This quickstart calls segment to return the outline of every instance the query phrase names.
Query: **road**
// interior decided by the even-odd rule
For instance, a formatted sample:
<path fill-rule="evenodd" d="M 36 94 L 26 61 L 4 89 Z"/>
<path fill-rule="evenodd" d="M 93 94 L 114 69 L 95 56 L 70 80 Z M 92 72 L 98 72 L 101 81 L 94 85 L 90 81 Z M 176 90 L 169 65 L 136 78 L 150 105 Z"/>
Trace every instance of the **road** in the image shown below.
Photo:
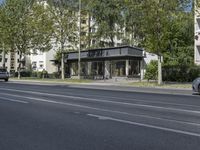
<path fill-rule="evenodd" d="M 200 150 L 200 97 L 197 95 L 177 95 L 119 91 L 107 90 L 89 89 L 85 88 L 71 87 L 67 85 L 45 85 L 23 84 L 8 82 L 9 83 L 0 82 L 0 150 Z"/>

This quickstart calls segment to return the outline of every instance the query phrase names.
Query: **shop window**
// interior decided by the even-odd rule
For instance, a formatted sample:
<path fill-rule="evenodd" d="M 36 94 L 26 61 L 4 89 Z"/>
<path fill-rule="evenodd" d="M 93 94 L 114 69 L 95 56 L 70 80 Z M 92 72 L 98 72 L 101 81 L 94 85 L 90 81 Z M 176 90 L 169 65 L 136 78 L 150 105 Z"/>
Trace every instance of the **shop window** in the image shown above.
<path fill-rule="evenodd" d="M 81 76 L 86 76 L 88 74 L 87 71 L 87 66 L 88 68 L 87 62 L 81 62 Z"/>
<path fill-rule="evenodd" d="M 72 63 L 71 66 L 71 75 L 73 76 L 77 76 L 78 74 L 78 63 Z"/>
<path fill-rule="evenodd" d="M 116 77 L 119 77 L 126 76 L 126 62 L 124 61 L 113 61 L 112 64 L 112 75 Z"/>
<path fill-rule="evenodd" d="M 91 67 L 91 74 L 94 75 L 102 75 L 103 77 L 104 73 L 104 63 L 102 62 L 92 62 Z"/>
<path fill-rule="evenodd" d="M 130 60 L 129 63 L 129 76 L 138 76 L 140 73 L 140 61 L 138 60 Z"/>

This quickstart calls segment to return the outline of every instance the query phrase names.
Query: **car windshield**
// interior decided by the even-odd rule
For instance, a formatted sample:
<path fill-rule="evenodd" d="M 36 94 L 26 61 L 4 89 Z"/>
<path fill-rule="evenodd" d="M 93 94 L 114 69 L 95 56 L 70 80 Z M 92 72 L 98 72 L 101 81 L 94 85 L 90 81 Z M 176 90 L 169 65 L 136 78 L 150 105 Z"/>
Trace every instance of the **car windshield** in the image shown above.
<path fill-rule="evenodd" d="M 0 69 L 0 72 L 7 72 L 6 69 Z"/>

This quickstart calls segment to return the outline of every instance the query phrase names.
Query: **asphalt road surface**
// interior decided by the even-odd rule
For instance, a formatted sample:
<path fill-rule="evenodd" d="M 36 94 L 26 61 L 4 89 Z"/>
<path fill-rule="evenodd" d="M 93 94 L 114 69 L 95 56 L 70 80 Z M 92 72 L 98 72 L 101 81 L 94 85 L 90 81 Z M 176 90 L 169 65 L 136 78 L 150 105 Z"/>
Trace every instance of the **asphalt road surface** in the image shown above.
<path fill-rule="evenodd" d="M 196 95 L 183 95 L 157 94 L 149 93 L 102 90 L 82 88 L 75 88 L 65 85 L 37 85 L 0 82 L 0 150 L 200 150 L 200 96 Z"/>

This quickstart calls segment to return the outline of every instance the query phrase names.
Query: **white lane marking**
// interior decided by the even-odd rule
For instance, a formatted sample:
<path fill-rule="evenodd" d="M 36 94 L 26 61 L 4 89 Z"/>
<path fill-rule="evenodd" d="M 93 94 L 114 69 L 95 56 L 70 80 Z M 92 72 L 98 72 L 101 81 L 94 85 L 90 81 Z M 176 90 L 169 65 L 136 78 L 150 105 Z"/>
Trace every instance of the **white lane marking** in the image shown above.
<path fill-rule="evenodd" d="M 26 104 L 30 102 L 28 102 L 20 100 L 16 100 L 4 97 L 1 96 L 0 98 L 0 102 L 1 100 L 4 101 L 8 101 L 15 102 L 22 103 Z"/>
<path fill-rule="evenodd" d="M 133 102 L 141 102 L 150 103 L 159 104 L 163 104 L 177 106 L 189 107 L 192 108 L 190 107 L 196 108 L 200 108 L 200 106 L 187 104 L 180 104 L 169 102 L 161 102 L 153 100 L 141 99 L 137 99 L 129 97 L 119 98 L 121 97 L 109 96 L 103 96 L 92 94 L 87 95 L 90 96 L 95 96 L 99 98 L 105 98 L 110 99 L 108 98 L 122 100 L 127 100 Z M 64 92 L 64 94 L 72 94 L 70 90 L 69 92 Z M 59 93 L 57 94 L 63 94 L 63 92 Z M 49 91 L 42 91 L 46 93 L 47 92 Z M 73 95 L 68 95 L 71 96 Z"/>
<path fill-rule="evenodd" d="M 2 93 L 0 94 L 18 97 L 32 100 L 37 101 L 46 102 L 56 104 L 65 105 L 69 106 L 82 108 L 86 109 L 90 109 L 100 111 L 112 113 L 118 113 L 116 114 L 126 115 L 134 117 L 143 117 L 143 118 L 159 120 L 165 121 L 182 124 L 191 125 L 199 127 L 200 125 L 199 123 L 195 123 L 183 121 L 176 120 L 164 118 L 150 116 L 137 114 L 132 114 L 127 112 L 123 112 L 115 110 L 111 110 L 100 108 L 87 106 L 85 105 L 73 104 L 71 103 L 61 102 L 50 100 L 40 98 L 36 98 L 24 96 L 17 95 L 11 94 L 9 94 Z"/>
<path fill-rule="evenodd" d="M 118 122 L 128 124 L 139 126 L 150 128 L 161 130 L 168 131 L 176 133 L 178 133 L 186 135 L 195 136 L 200 137 L 200 134 L 191 132 L 185 131 L 174 129 L 163 127 L 161 127 L 153 125 L 146 124 L 130 121 L 124 120 L 111 117 L 104 116 L 91 114 L 87 114 L 88 116 L 93 117 L 99 118 L 101 120 L 109 120 Z"/>
<path fill-rule="evenodd" d="M 158 106 L 149 105 L 145 104 L 136 104 L 124 102 L 119 102 L 107 100 L 100 99 L 88 98 L 76 96 L 71 96 L 55 94 L 44 93 L 40 92 L 27 91 L 12 89 L 3 89 L 2 87 L 2 90 L 12 91 L 24 93 L 41 95 L 45 95 L 59 97 L 67 98 L 71 98 L 75 100 L 77 99 L 81 100 L 85 100 L 92 101 L 108 103 L 117 104 L 132 106 L 141 107 L 152 108 L 154 109 L 165 110 L 178 112 L 182 112 L 191 113 L 200 114 L 200 111 L 187 110 L 187 109 L 174 108 Z M 4 94 L 3 92 L 2 94 Z"/>

